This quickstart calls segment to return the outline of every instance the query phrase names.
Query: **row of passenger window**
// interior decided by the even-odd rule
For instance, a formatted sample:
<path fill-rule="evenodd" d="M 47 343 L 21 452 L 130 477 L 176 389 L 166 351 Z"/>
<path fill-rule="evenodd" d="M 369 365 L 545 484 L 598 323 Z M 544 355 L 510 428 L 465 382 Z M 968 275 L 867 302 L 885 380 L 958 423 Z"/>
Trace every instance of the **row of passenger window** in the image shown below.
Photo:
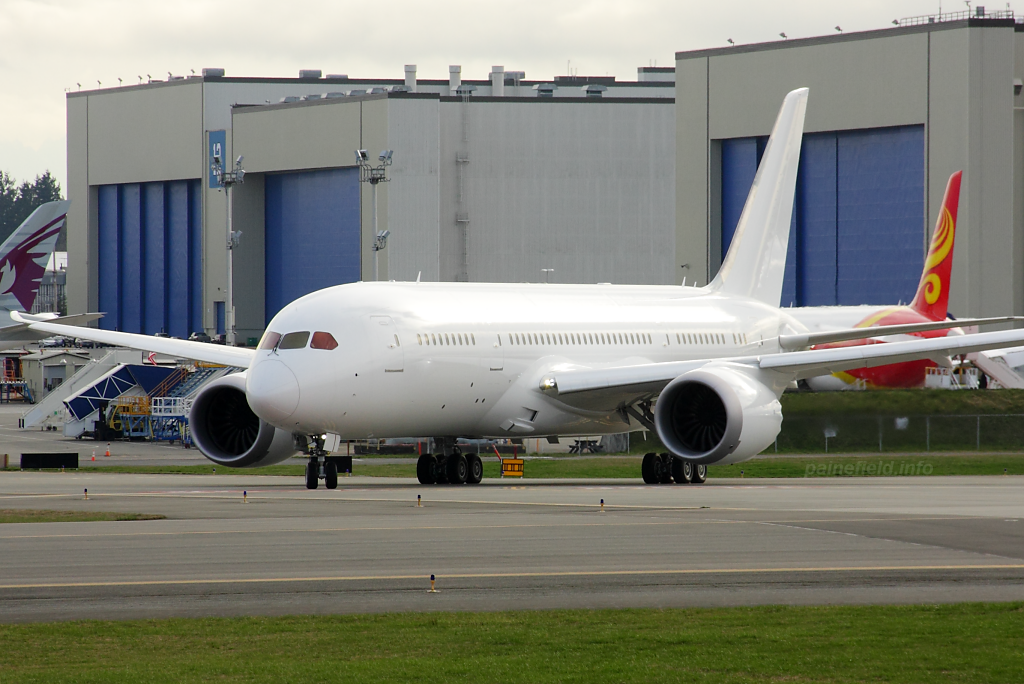
<path fill-rule="evenodd" d="M 727 344 L 727 339 L 724 333 L 681 333 L 677 332 L 675 335 L 677 344 L 704 345 L 714 344 L 719 345 Z M 746 344 L 746 334 L 731 333 L 732 341 L 734 345 Z"/>
<path fill-rule="evenodd" d="M 475 334 L 471 333 L 467 334 L 461 333 L 425 333 L 421 334 L 417 333 L 417 338 L 419 345 L 436 346 L 476 346 Z"/>
<path fill-rule="evenodd" d="M 651 336 L 646 333 L 625 333 L 618 332 L 614 333 L 508 333 L 507 338 L 510 345 L 610 345 L 614 344 L 625 345 L 635 345 L 639 344 L 648 345 L 653 343 Z"/>
<path fill-rule="evenodd" d="M 331 350 L 338 347 L 338 343 L 330 333 L 319 331 L 312 333 L 312 339 L 310 343 L 310 331 L 291 332 L 283 335 L 272 331 L 267 331 L 260 343 L 259 348 L 265 350 L 278 350 L 301 349 L 306 347 L 308 342 L 310 347 L 314 349 Z"/>

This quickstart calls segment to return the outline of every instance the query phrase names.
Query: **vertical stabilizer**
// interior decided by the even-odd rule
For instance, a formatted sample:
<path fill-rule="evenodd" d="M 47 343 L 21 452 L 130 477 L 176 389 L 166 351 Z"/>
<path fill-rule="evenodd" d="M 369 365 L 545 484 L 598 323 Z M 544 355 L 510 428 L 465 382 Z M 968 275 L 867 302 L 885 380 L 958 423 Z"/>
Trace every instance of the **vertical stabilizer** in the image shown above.
<path fill-rule="evenodd" d="M 784 100 L 737 225 L 732 242 L 720 270 L 709 286 L 711 290 L 727 294 L 754 298 L 774 306 L 780 305 L 802 138 L 807 99 L 809 90 L 802 88 L 790 92 Z"/>
<path fill-rule="evenodd" d="M 918 289 L 910 307 L 925 316 L 934 320 L 944 320 L 947 316 L 949 289 L 962 171 L 957 171 L 949 179 L 945 192 L 940 213 L 933 233 Z"/>
<path fill-rule="evenodd" d="M 56 201 L 40 205 L 0 246 L 0 310 L 19 311 L 31 311 L 37 295 L 40 283 L 66 217 L 70 201 Z"/>

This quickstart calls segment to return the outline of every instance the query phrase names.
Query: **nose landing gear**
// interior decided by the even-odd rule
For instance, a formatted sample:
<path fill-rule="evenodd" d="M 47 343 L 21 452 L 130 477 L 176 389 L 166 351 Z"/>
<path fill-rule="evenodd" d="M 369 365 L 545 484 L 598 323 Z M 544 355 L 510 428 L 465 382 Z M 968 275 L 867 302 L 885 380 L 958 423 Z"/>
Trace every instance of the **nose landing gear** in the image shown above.
<path fill-rule="evenodd" d="M 323 479 L 327 489 L 336 489 L 338 484 L 338 473 L 337 464 L 327 458 L 328 453 L 324 448 L 324 440 L 322 436 L 312 436 L 309 442 L 308 452 L 310 457 L 305 470 L 305 483 L 307 489 L 313 490 L 318 488 L 319 480 Z"/>

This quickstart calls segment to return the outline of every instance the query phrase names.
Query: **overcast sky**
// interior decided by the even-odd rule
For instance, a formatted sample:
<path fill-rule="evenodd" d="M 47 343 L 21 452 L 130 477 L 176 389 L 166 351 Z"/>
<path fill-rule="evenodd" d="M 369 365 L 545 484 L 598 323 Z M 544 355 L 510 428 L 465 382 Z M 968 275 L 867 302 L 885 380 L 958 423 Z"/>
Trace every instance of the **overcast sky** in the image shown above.
<path fill-rule="evenodd" d="M 65 129 L 65 90 L 116 87 L 120 76 L 126 84 L 137 83 L 139 75 L 165 79 L 169 71 L 181 76 L 206 67 L 225 67 L 229 76 L 293 77 L 304 67 L 357 77 L 403 78 L 403 64 L 417 64 L 420 78 L 448 78 L 448 64 L 462 64 L 463 79 L 485 78 L 492 64 L 525 71 L 528 79 L 549 79 L 573 70 L 580 75 L 614 75 L 620 80 L 635 80 L 637 66 L 672 66 L 675 51 L 723 46 L 730 37 L 738 44 L 779 40 L 780 31 L 792 39 L 834 33 L 837 25 L 847 32 L 884 28 L 895 18 L 937 13 L 939 2 L 916 0 L 792 0 L 785 2 L 762 0 L 517 0 L 507 3 L 460 0 L 396 0 L 384 1 L 258 0 L 0 0 L 0 168 L 22 181 L 50 169 L 66 188 Z M 964 3 L 946 0 L 945 12 L 965 9 Z M 989 3 L 989 10 L 1006 7 L 1003 3 Z"/>

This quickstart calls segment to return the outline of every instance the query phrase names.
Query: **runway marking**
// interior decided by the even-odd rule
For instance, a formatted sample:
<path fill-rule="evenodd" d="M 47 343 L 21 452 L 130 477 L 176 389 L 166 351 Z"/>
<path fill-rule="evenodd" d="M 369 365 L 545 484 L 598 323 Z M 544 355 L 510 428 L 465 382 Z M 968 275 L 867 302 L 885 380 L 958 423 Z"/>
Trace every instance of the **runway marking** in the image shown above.
<path fill-rule="evenodd" d="M 1024 570 L 1024 564 L 977 564 L 973 565 L 921 565 L 865 566 L 788 567 L 780 568 L 719 568 L 664 570 L 610 570 L 486 573 L 457 573 L 436 575 L 441 579 L 502 579 L 552 577 L 676 576 L 689 575 L 783 573 L 913 571 L 992 570 Z M 388 581 L 419 579 L 424 580 L 430 577 L 430 572 L 420 574 L 285 577 L 271 578 L 241 578 L 76 582 L 31 583 L 21 584 L 0 584 L 0 589 L 132 587 L 137 586 L 182 586 L 212 584 L 257 584 L 315 582 Z"/>
<path fill-rule="evenodd" d="M 350 532 L 374 532 L 426 530 L 466 531 L 481 529 L 508 529 L 594 527 L 618 527 L 720 524 L 741 524 L 762 525 L 806 531 L 831 533 L 872 538 L 864 535 L 813 528 L 804 528 L 790 523 L 847 523 L 856 522 L 933 521 L 975 519 L 989 519 L 979 516 L 964 517 L 954 516 L 945 517 L 817 519 L 782 521 L 730 520 L 725 519 L 661 521 L 610 521 L 606 518 L 601 522 L 569 522 L 491 525 L 446 525 L 383 527 L 352 527 L 257 529 L 196 530 L 120 532 L 94 532 L 50 534 L 0 535 L 0 540 L 70 538 L 143 537 L 239 534 L 296 533 Z M 91 522 L 110 522 L 106 521 L 86 521 Z M 35 525 L 40 523 L 22 523 Z"/>

